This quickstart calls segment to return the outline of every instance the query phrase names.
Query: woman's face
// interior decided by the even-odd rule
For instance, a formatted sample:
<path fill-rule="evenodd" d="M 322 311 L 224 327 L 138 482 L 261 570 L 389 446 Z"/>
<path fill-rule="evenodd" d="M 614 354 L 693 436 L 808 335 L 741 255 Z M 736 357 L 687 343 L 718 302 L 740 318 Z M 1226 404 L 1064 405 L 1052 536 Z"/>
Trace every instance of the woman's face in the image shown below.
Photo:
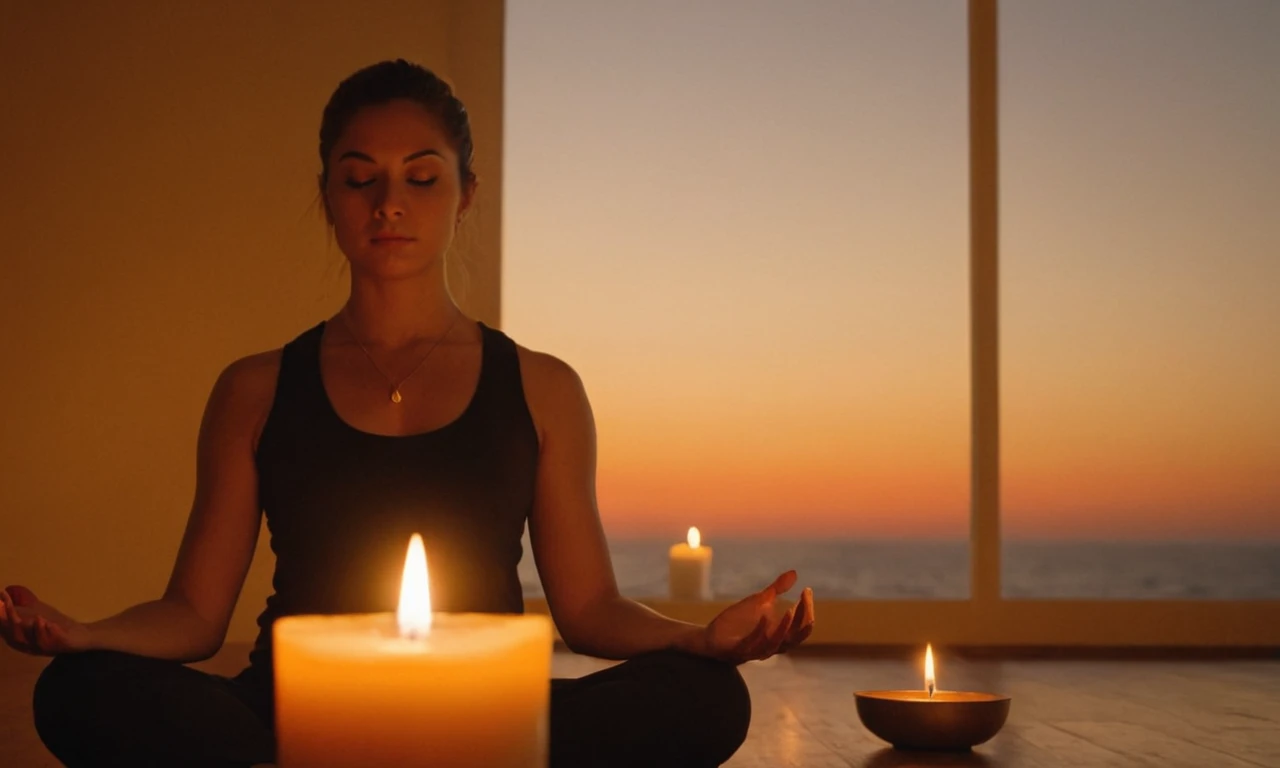
<path fill-rule="evenodd" d="M 385 277 L 401 277 L 427 270 L 440 260 L 451 242 L 457 221 L 470 202 L 472 189 L 461 189 L 457 156 L 433 115 L 417 103 L 407 100 L 396 100 L 385 104 L 361 108 L 351 119 L 330 153 L 328 177 L 323 192 L 336 240 L 355 271 Z"/>

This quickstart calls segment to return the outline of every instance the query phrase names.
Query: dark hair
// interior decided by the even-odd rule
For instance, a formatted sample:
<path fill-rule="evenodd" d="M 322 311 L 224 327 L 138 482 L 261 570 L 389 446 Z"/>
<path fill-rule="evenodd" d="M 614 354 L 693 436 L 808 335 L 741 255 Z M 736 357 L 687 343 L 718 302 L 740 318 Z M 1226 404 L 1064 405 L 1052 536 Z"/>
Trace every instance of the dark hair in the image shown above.
<path fill-rule="evenodd" d="M 408 99 L 420 104 L 438 119 L 457 156 L 460 183 L 464 188 L 475 179 L 472 164 L 474 151 L 468 114 L 462 102 L 454 96 L 451 86 L 429 69 L 402 59 L 377 63 L 359 70 L 340 83 L 324 108 L 319 135 L 319 151 L 322 167 L 320 185 L 322 193 L 327 181 L 329 154 L 356 112 L 363 107 L 383 104 L 396 99 Z"/>

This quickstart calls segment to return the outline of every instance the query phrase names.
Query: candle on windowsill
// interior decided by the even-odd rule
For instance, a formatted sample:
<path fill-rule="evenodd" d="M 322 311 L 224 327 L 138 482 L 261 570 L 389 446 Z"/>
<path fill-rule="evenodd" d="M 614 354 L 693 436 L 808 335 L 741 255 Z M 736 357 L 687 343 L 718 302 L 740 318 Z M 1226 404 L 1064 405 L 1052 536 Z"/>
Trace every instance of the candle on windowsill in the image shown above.
<path fill-rule="evenodd" d="M 669 553 L 669 587 L 670 599 L 674 601 L 699 601 L 711 599 L 710 578 L 712 559 L 712 548 L 702 545 L 700 533 L 696 527 L 691 527 L 688 532 L 686 542 L 673 545 Z"/>
<path fill-rule="evenodd" d="M 415 534 L 409 544 L 397 613 L 281 617 L 273 627 L 276 692 L 277 763 L 281 768 L 389 765 L 464 768 L 541 768 L 546 766 L 550 667 L 553 634 L 547 616 L 431 612 L 425 551 L 421 537 Z"/>

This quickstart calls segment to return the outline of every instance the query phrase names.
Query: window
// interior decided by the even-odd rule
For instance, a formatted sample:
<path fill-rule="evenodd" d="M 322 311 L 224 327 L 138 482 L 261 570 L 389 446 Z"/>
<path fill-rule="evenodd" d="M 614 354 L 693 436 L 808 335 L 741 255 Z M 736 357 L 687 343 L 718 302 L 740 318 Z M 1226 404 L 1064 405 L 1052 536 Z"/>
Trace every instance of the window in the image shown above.
<path fill-rule="evenodd" d="M 1274 2 L 1131 0 L 1125 3 L 1026 0 L 1001 5 L 1001 260 L 1003 592 L 1013 598 L 1252 599 L 1280 597 L 1280 316 L 1280 223 L 1280 152 L 1279 46 L 1280 15 Z"/>
<path fill-rule="evenodd" d="M 869 3 L 600 4 L 562 1 L 508 6 L 504 212 L 504 328 L 521 344 L 555 354 L 578 369 L 592 401 L 599 431 L 599 501 L 622 591 L 637 598 L 665 596 L 667 548 L 695 524 L 715 553 L 711 584 L 716 597 L 732 598 L 760 588 L 789 567 L 821 598 L 965 598 L 968 594 L 968 411 L 966 19 L 964 5 Z M 523 574 L 529 596 L 541 594 L 528 559 Z"/>

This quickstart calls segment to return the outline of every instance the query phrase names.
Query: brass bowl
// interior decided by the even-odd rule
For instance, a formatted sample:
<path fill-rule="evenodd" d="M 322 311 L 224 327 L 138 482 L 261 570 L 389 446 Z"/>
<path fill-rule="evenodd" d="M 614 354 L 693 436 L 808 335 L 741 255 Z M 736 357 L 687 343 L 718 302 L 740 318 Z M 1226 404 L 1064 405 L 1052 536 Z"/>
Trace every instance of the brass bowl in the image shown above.
<path fill-rule="evenodd" d="M 1011 702 L 1010 697 L 984 693 L 937 691 L 931 699 L 924 691 L 864 691 L 854 693 L 858 715 L 865 727 L 875 735 L 899 749 L 945 751 L 965 751 L 992 738 L 1003 726 L 1007 718 Z"/>

